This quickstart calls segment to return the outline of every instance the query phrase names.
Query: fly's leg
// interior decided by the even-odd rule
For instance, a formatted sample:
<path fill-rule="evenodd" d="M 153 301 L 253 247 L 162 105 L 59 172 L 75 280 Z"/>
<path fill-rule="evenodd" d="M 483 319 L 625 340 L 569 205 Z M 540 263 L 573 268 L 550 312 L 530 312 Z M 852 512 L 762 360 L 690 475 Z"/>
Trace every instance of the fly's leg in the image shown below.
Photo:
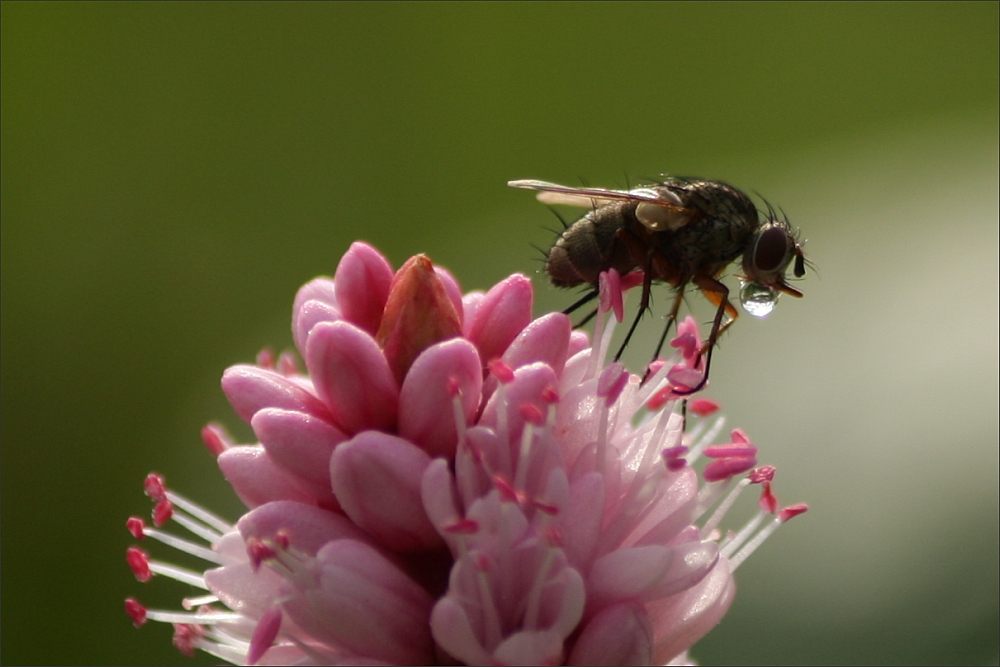
<path fill-rule="evenodd" d="M 588 303 L 597 297 L 599 293 L 597 289 L 593 289 L 561 312 L 564 314 L 569 315 L 582 306 Z"/>
<path fill-rule="evenodd" d="M 582 319 L 580 321 L 573 325 L 573 329 L 579 329 L 583 327 L 591 321 L 598 313 L 598 309 L 594 308 Z"/>
<path fill-rule="evenodd" d="M 650 296 L 652 279 L 652 255 L 649 255 L 643 269 L 644 273 L 640 305 L 635 317 L 632 322 L 626 335 L 617 352 L 614 357 L 613 361 L 618 362 L 635 330 L 644 312 L 649 309 Z"/>
<path fill-rule="evenodd" d="M 665 343 L 666 339 L 671 328 L 675 323 L 683 297 L 685 284 L 681 284 L 677 289 L 671 310 L 666 319 L 666 323 L 655 350 L 652 357 L 651 362 L 656 360 L 659 356 Z"/>
<path fill-rule="evenodd" d="M 639 308 L 623 341 L 614 357 L 615 362 L 619 361 L 639 322 L 645 312 L 649 310 L 654 261 L 655 249 L 626 228 L 618 229 L 615 239 L 615 248 L 619 243 L 627 251 L 633 266 L 641 266 L 643 271 L 642 293 Z M 609 256 L 614 258 L 614 253 Z"/>
<path fill-rule="evenodd" d="M 659 356 L 671 328 L 675 323 L 683 297 L 685 287 L 687 283 L 682 283 L 677 289 L 671 309 L 666 319 L 666 323 L 662 332 L 659 340 L 642 380 L 643 384 L 647 380 L 651 373 L 651 364 L 657 360 Z"/>
<path fill-rule="evenodd" d="M 680 395 L 690 395 L 702 389 L 708 381 L 713 351 L 719 337 L 738 317 L 738 312 L 728 299 L 729 289 L 724 284 L 713 278 L 704 276 L 694 278 L 695 283 L 709 301 L 717 305 L 717 308 L 708 340 L 701 349 L 700 354 L 705 354 L 705 371 L 702 379 L 696 386 L 685 391 L 675 389 L 674 393 Z M 722 318 L 728 314 L 729 320 L 724 323 Z"/>

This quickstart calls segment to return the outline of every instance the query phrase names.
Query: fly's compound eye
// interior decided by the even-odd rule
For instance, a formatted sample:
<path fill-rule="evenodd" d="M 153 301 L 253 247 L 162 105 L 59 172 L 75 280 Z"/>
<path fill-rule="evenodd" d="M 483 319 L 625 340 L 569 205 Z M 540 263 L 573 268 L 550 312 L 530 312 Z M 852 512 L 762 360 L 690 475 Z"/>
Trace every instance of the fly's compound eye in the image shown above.
<path fill-rule="evenodd" d="M 783 270 L 788 261 L 790 238 L 786 230 L 778 226 L 771 226 L 761 231 L 754 245 L 753 254 L 753 266 L 757 273 L 775 273 Z"/>

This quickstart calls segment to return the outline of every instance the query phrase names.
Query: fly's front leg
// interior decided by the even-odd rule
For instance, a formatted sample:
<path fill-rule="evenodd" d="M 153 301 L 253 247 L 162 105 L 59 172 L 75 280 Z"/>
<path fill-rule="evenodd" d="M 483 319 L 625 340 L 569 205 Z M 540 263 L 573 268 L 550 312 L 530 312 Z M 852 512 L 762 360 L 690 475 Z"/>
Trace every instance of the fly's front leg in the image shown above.
<path fill-rule="evenodd" d="M 714 347 L 719 337 L 735 322 L 739 315 L 737 310 L 728 299 L 729 289 L 726 285 L 713 278 L 707 277 L 701 277 L 693 279 L 707 300 L 717 306 L 716 312 L 709 338 L 702 349 L 702 353 L 709 351 Z"/>
<path fill-rule="evenodd" d="M 657 360 L 661 352 L 669 332 L 676 320 L 683 297 L 686 283 L 682 283 L 676 290 L 674 301 L 670 312 L 666 318 L 666 322 L 655 350 L 643 376 L 642 383 L 645 383 L 651 374 L 652 363 Z"/>
<path fill-rule="evenodd" d="M 694 279 L 695 283 L 709 301 L 717 305 L 716 312 L 708 339 L 701 349 L 699 355 L 705 354 L 705 370 L 701 381 L 694 387 L 686 391 L 675 391 L 674 393 L 681 395 L 689 395 L 702 389 L 708 381 L 713 351 L 719 337 L 735 320 L 738 316 L 738 312 L 728 299 L 729 289 L 722 283 L 712 277 L 702 276 Z M 724 316 L 730 317 L 724 324 L 723 320 Z"/>

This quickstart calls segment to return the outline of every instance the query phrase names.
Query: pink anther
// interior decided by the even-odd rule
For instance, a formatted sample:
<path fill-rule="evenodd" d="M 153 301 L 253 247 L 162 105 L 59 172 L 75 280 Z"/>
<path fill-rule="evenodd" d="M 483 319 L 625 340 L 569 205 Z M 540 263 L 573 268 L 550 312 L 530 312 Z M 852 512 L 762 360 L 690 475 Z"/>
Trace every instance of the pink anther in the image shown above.
<path fill-rule="evenodd" d="M 166 497 L 166 491 L 165 480 L 162 475 L 151 471 L 146 477 L 144 481 L 144 491 L 147 496 L 155 502 L 162 500 Z"/>
<path fill-rule="evenodd" d="M 125 611 L 132 620 L 133 624 L 136 628 L 141 627 L 146 621 L 147 609 L 134 598 L 125 598 L 124 605 Z"/>
<path fill-rule="evenodd" d="M 783 523 L 795 517 L 808 511 L 808 505 L 805 503 L 798 503 L 786 507 L 781 510 L 778 515 L 779 519 Z"/>
<path fill-rule="evenodd" d="M 689 409 L 695 414 L 701 417 L 707 416 L 715 412 L 719 409 L 719 405 L 715 402 L 709 399 L 702 398 L 698 398 L 689 402 Z"/>
<path fill-rule="evenodd" d="M 127 529 L 135 539 L 142 540 L 145 536 L 145 522 L 140 517 L 132 516 L 127 519 L 126 524 Z"/>
<path fill-rule="evenodd" d="M 164 497 L 155 504 L 152 514 L 152 517 L 154 526 L 159 527 L 165 524 L 172 518 L 173 510 L 173 506 L 171 502 Z"/>
<path fill-rule="evenodd" d="M 137 580 L 144 583 L 150 580 L 153 574 L 149 565 L 149 557 L 147 553 L 137 547 L 133 546 L 127 549 L 126 554 L 126 562 Z"/>
<path fill-rule="evenodd" d="M 493 376 L 502 384 L 506 384 L 510 382 L 514 379 L 514 375 L 513 371 L 508 365 L 498 358 L 496 358 L 489 361 L 487 364 L 488 369 Z"/>

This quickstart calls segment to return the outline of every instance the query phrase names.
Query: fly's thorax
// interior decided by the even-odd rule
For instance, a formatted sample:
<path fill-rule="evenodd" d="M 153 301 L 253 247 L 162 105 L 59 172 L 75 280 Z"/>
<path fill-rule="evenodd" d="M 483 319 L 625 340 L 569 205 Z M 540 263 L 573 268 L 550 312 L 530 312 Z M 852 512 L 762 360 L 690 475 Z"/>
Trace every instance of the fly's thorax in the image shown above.
<path fill-rule="evenodd" d="M 757 210 L 752 200 L 740 190 L 724 182 L 699 179 L 669 179 L 662 184 L 681 199 L 686 207 L 699 210 L 704 217 L 724 221 L 735 227 L 745 227 L 756 228 L 758 219 Z"/>

